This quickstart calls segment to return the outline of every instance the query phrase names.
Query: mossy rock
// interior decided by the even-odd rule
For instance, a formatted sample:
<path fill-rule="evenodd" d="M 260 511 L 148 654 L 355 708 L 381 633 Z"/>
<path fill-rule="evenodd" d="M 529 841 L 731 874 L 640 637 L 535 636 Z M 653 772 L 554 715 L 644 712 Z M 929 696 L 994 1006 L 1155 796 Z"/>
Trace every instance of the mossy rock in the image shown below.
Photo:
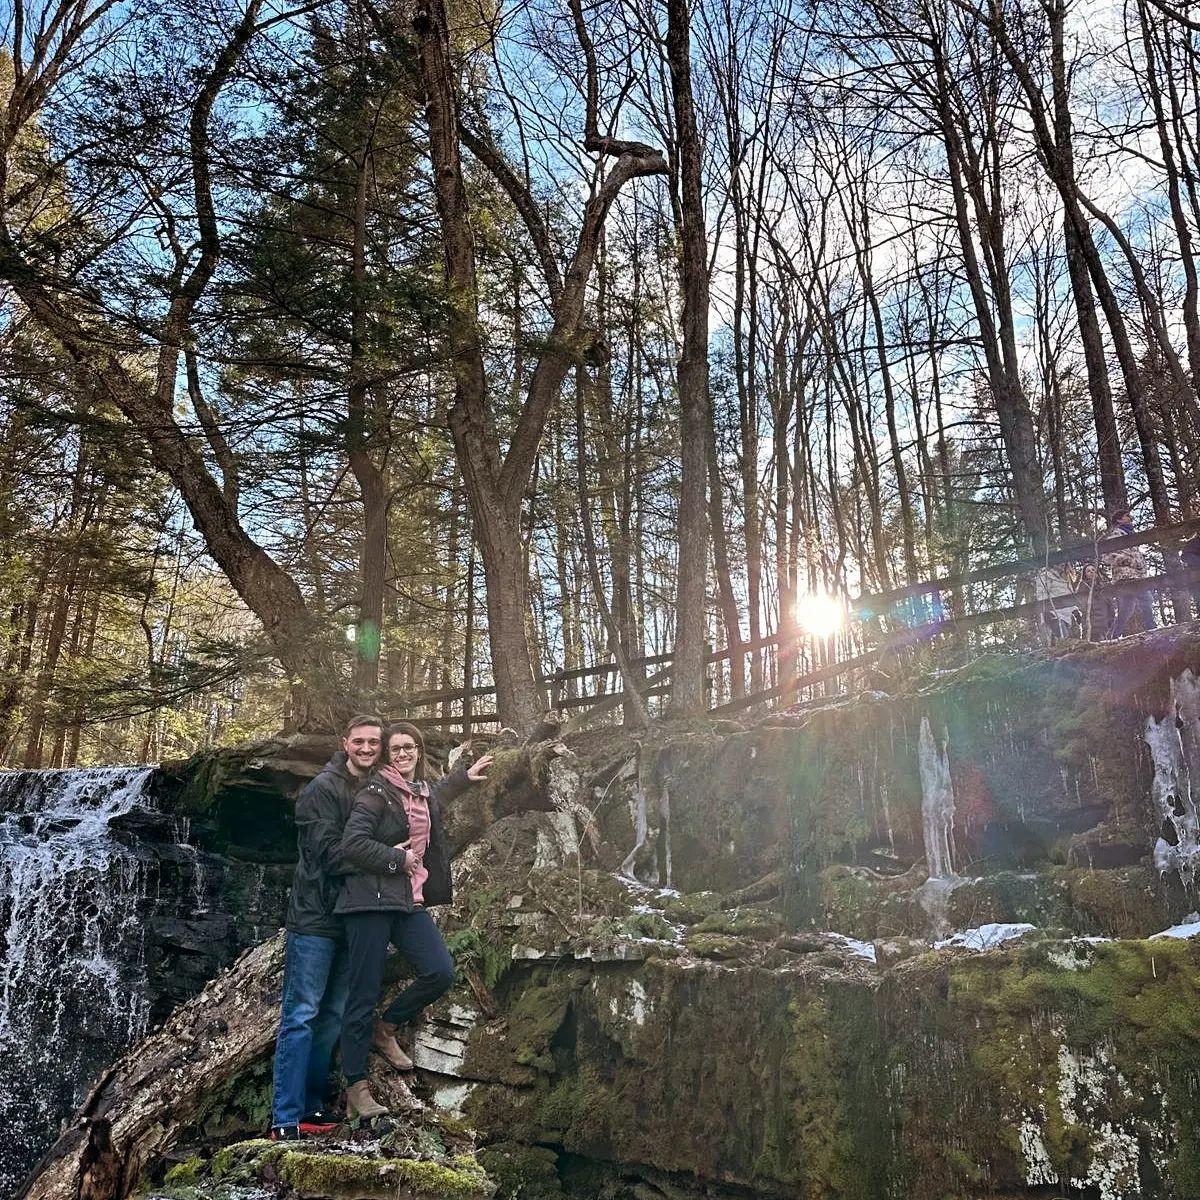
<path fill-rule="evenodd" d="M 742 908 L 729 912 L 719 912 L 711 913 L 697 924 L 691 937 L 694 942 L 695 934 L 717 933 L 759 941 L 771 941 L 783 932 L 783 921 L 780 914 L 763 908 Z"/>
<path fill-rule="evenodd" d="M 682 893 L 669 899 L 664 910 L 664 916 L 670 921 L 690 925 L 697 924 L 706 917 L 721 910 L 723 906 L 723 897 L 715 892 Z"/>
<path fill-rule="evenodd" d="M 601 945 L 622 939 L 650 939 L 660 941 L 675 941 L 676 930 L 658 911 L 643 913 L 630 913 L 621 917 L 602 917 L 593 924 L 584 936 L 589 943 Z"/>
<path fill-rule="evenodd" d="M 567 1016 L 572 1000 L 573 989 L 580 984 L 569 974 L 538 970 L 526 981 L 515 981 L 503 1025 L 492 1024 L 474 1027 L 469 1039 L 464 1068 L 468 1076 L 520 1085 L 532 1083 L 539 1074 L 553 1074 L 554 1062 L 550 1052 L 551 1043 Z"/>
<path fill-rule="evenodd" d="M 272 1163 L 277 1176 L 296 1196 L 330 1198 L 338 1200 L 487 1200 L 495 1194 L 495 1185 L 475 1158 L 459 1156 L 446 1163 L 409 1159 L 372 1158 L 359 1155 L 332 1155 L 287 1151 Z"/>
<path fill-rule="evenodd" d="M 693 933 L 687 937 L 685 944 L 687 949 L 698 957 L 724 961 L 736 961 L 750 957 L 753 948 L 747 943 L 735 937 L 718 933 Z"/>
<path fill-rule="evenodd" d="M 262 1183 L 283 1187 L 289 1195 L 337 1200 L 489 1200 L 495 1193 L 495 1185 L 479 1162 L 471 1155 L 459 1155 L 445 1161 L 384 1157 L 345 1152 L 332 1147 L 324 1153 L 314 1149 L 296 1150 L 282 1143 L 255 1140 L 226 1147 L 211 1160 L 210 1175 L 215 1181 L 227 1183 Z"/>
<path fill-rule="evenodd" d="M 1074 917 L 1070 924 L 1076 931 L 1114 937 L 1143 937 L 1164 927 L 1171 922 L 1170 907 L 1163 903 L 1165 896 L 1158 876 L 1148 868 L 1130 867 L 1110 870 L 1070 870 L 1066 872 L 1067 890 Z M 1189 905 L 1195 906 L 1195 897 L 1181 897 L 1175 915 L 1182 915 Z"/>
<path fill-rule="evenodd" d="M 559 1200 L 563 1192 L 557 1168 L 558 1155 L 552 1150 L 541 1146 L 528 1146 L 513 1142 L 500 1142 L 485 1148 L 479 1152 L 480 1163 L 497 1185 L 496 1200 Z"/>

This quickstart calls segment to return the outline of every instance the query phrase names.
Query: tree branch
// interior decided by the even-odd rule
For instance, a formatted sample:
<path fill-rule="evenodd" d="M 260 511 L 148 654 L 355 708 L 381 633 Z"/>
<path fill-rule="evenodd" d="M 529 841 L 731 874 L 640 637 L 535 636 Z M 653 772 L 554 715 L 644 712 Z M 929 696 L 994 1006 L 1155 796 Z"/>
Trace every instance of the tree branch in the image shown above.
<path fill-rule="evenodd" d="M 521 179 L 496 146 L 485 136 L 474 132 L 460 119 L 458 127 L 460 138 L 474 157 L 487 168 L 509 197 L 523 219 L 539 259 L 553 303 L 561 293 L 563 286 L 562 275 L 550 241 L 549 231 L 527 184 Z"/>

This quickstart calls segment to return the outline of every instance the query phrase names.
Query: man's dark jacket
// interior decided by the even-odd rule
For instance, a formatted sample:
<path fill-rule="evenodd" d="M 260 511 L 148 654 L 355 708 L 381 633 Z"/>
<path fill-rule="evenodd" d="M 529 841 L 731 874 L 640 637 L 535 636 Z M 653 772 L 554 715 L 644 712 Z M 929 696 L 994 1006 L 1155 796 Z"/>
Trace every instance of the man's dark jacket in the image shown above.
<path fill-rule="evenodd" d="M 341 855 L 346 873 L 337 905 L 338 914 L 371 911 L 411 911 L 415 908 L 410 877 L 402 869 L 405 853 L 394 848 L 410 836 L 409 822 L 400 789 L 381 776 L 374 776 L 359 792 L 342 836 Z M 430 822 L 429 843 L 422 860 L 429 874 L 422 890 L 424 907 L 450 903 L 452 896 L 449 845 L 440 805 L 453 799 L 470 786 L 465 760 L 453 771 L 431 784 L 427 794 Z"/>
<path fill-rule="evenodd" d="M 343 868 L 339 854 L 343 830 L 362 780 L 349 772 L 345 751 L 333 755 L 322 771 L 301 791 L 295 806 L 299 856 L 294 875 L 286 923 L 288 930 L 299 934 L 338 938 L 343 937 L 342 922 L 333 914 L 341 885 Z"/>

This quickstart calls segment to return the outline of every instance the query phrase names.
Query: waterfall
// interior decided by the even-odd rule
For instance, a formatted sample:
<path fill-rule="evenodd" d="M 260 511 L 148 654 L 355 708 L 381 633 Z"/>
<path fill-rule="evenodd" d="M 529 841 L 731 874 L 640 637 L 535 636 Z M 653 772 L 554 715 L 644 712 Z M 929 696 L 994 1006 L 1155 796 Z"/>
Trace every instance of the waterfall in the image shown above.
<path fill-rule="evenodd" d="M 1200 683 L 1190 669 L 1171 681 L 1169 705 L 1162 719 L 1147 717 L 1144 738 L 1150 750 L 1153 766 L 1152 799 L 1154 810 L 1160 822 L 1161 833 L 1154 848 L 1154 863 L 1161 873 L 1174 869 L 1187 886 L 1194 882 L 1200 846 L 1200 823 L 1198 819 L 1195 788 L 1200 785 Z"/>
<path fill-rule="evenodd" d="M 948 928 L 948 905 L 950 893 L 963 881 L 955 874 L 953 831 L 955 801 L 948 756 L 948 738 L 943 738 L 940 744 L 934 737 L 928 716 L 921 719 L 918 752 L 918 761 L 922 792 L 922 819 L 924 847 L 929 878 L 918 891 L 918 898 L 930 919 L 934 936 L 944 936 Z"/>
<path fill-rule="evenodd" d="M 149 1006 L 144 964 L 145 868 L 142 859 L 125 845 L 111 823 L 147 803 L 144 791 L 153 767 L 0 773 L 0 936 L 4 952 L 0 970 L 0 1195 L 8 1195 L 55 1135 L 61 1118 L 80 1102 L 95 1073 L 145 1031 Z"/>

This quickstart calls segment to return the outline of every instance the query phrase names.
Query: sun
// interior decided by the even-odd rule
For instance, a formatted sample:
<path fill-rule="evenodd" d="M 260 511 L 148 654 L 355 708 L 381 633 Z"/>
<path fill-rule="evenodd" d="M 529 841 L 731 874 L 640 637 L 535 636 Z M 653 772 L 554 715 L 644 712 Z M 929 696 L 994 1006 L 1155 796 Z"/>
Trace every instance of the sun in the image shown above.
<path fill-rule="evenodd" d="M 796 605 L 796 617 L 799 625 L 808 633 L 817 637 L 829 637 L 842 630 L 847 624 L 848 615 L 844 601 L 839 597 L 828 593 L 814 592 L 801 596 Z"/>

